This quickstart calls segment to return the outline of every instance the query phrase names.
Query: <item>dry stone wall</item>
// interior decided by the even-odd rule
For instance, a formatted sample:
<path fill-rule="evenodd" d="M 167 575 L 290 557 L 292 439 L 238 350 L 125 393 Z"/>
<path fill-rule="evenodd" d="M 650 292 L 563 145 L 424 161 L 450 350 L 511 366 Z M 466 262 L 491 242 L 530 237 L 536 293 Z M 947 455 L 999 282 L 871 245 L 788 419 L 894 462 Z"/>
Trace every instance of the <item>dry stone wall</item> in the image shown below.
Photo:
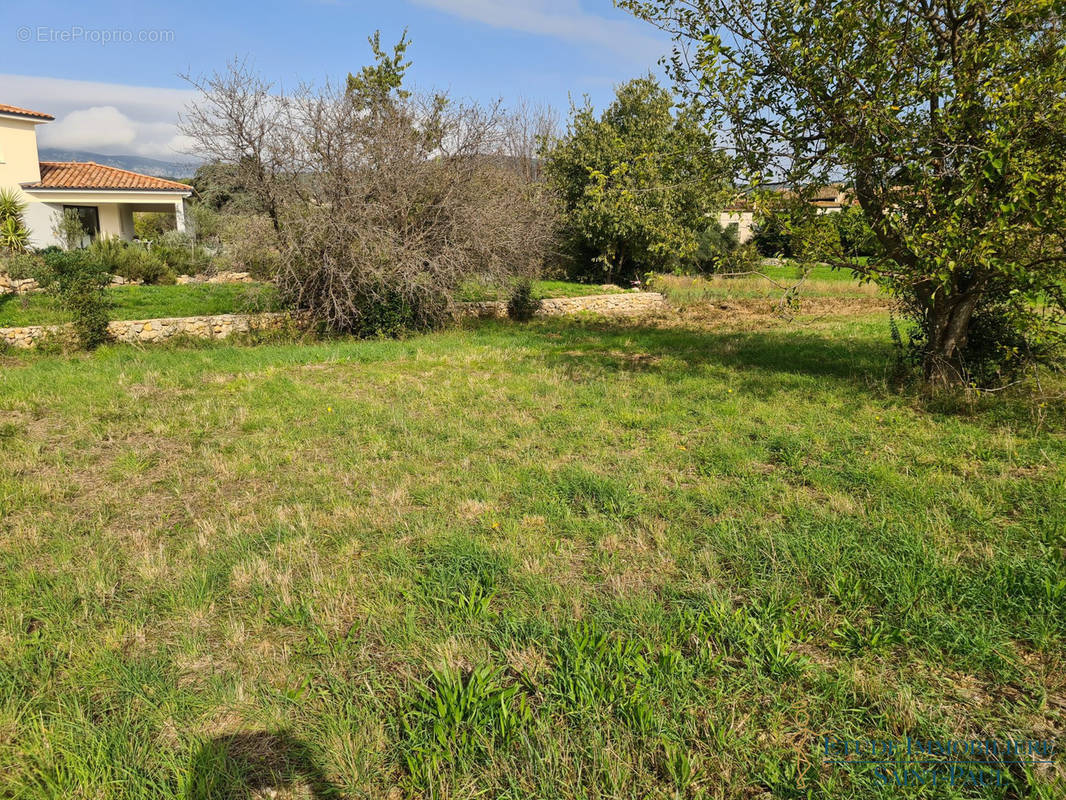
<path fill-rule="evenodd" d="M 234 334 L 280 330 L 292 322 L 292 315 L 285 313 L 264 313 L 260 314 L 231 314 L 199 317 L 167 318 L 133 321 L 111 321 L 108 326 L 109 336 L 113 341 L 131 343 L 151 343 L 182 336 L 209 339 L 224 339 Z M 31 348 L 44 339 L 69 337 L 73 332 L 70 325 L 29 326 L 0 329 L 0 343 L 15 348 Z"/>
<path fill-rule="evenodd" d="M 540 316 L 558 316 L 585 313 L 613 317 L 637 317 L 649 315 L 665 309 L 666 303 L 663 294 L 652 292 L 620 292 L 616 293 L 565 298 L 544 299 L 537 313 Z M 507 303 L 495 301 L 463 304 L 461 311 L 462 315 L 489 318 L 503 318 L 507 316 Z"/>
<path fill-rule="evenodd" d="M 11 278 L 7 273 L 0 273 L 0 295 L 15 294 L 24 294 L 35 291 L 39 288 L 37 282 L 33 278 L 19 279 Z"/>
<path fill-rule="evenodd" d="M 281 313 L 231 314 L 197 317 L 167 318 L 132 321 L 114 321 L 108 324 L 109 337 L 115 341 L 131 343 L 152 343 L 183 336 L 210 339 L 224 339 L 235 334 L 280 330 L 294 323 L 293 314 Z M 665 308 L 665 298 L 659 293 L 639 292 L 544 300 L 538 314 L 542 316 L 558 316 L 579 313 L 587 313 L 613 317 L 632 317 L 653 314 Z M 71 325 L 0 327 L 0 345 L 17 348 L 31 348 L 44 339 L 70 337 L 72 333 Z M 464 303 L 460 315 L 475 317 L 506 317 L 506 302 Z"/>
<path fill-rule="evenodd" d="M 206 283 L 209 284 L 229 284 L 252 283 L 257 281 L 247 272 L 224 271 L 211 275 L 202 274 L 194 275 L 181 275 L 176 278 L 177 285 Z"/>

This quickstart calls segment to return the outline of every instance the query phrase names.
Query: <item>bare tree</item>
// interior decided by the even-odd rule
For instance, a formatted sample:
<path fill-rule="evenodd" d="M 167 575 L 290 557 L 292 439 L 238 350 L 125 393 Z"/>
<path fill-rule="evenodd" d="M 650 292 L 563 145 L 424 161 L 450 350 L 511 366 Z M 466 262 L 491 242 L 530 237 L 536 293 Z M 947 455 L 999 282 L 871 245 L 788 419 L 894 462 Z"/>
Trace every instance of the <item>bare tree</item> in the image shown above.
<path fill-rule="evenodd" d="M 336 330 L 359 333 L 433 327 L 451 318 L 458 289 L 471 278 L 501 284 L 538 272 L 553 230 L 553 206 L 544 186 L 530 180 L 528 170 L 509 169 L 497 156 L 507 151 L 512 116 L 500 105 L 456 104 L 443 95 L 413 95 L 401 89 L 403 41 L 390 59 L 375 46 L 379 64 L 349 78 L 347 86 L 301 86 L 289 94 L 274 90 L 239 63 L 206 79 L 192 81 L 202 98 L 182 119 L 182 130 L 199 145 L 200 154 L 237 167 L 242 183 L 258 196 L 275 224 L 281 253 L 278 289 L 293 304 Z"/>
<path fill-rule="evenodd" d="M 558 112 L 552 106 L 521 99 L 510 110 L 504 123 L 503 136 L 503 150 L 505 155 L 513 160 L 513 165 L 525 179 L 532 182 L 543 178 L 540 153 L 548 149 L 559 137 L 560 124 Z"/>

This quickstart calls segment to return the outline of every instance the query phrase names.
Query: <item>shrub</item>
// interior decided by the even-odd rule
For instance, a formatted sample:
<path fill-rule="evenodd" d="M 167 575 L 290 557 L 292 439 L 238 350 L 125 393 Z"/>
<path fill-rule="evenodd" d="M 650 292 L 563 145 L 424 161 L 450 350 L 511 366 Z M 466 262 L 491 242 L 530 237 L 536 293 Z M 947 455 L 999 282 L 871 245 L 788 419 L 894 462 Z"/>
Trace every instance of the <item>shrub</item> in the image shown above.
<path fill-rule="evenodd" d="M 47 269 L 44 260 L 40 254 L 22 252 L 20 253 L 12 253 L 0 258 L 0 273 L 5 273 L 11 278 L 16 280 L 31 279 L 37 280 L 39 285 Z"/>
<path fill-rule="evenodd" d="M 139 212 L 134 217 L 134 228 L 136 236 L 142 240 L 153 241 L 170 231 L 175 229 L 175 218 L 173 214 L 162 212 Z"/>
<path fill-rule="evenodd" d="M 852 247 L 869 247 L 871 243 L 863 239 L 863 230 L 850 212 L 819 214 L 814 208 L 805 205 L 789 207 L 781 206 L 763 212 L 757 220 L 753 228 L 753 244 L 763 257 L 797 259 L 815 262 L 837 259 L 845 255 L 845 241 Z"/>
<path fill-rule="evenodd" d="M 66 209 L 61 212 L 56 212 L 53 216 L 52 233 L 61 243 L 63 250 L 74 250 L 84 246 L 87 233 L 77 213 L 70 209 Z"/>
<path fill-rule="evenodd" d="M 786 219 L 780 214 L 767 213 L 760 216 L 753 225 L 753 243 L 759 254 L 764 257 L 771 258 L 793 258 L 792 237 Z"/>
<path fill-rule="evenodd" d="M 166 284 L 174 282 L 174 275 L 154 251 L 149 251 L 139 243 L 129 243 L 114 237 L 100 237 L 87 248 L 88 255 L 99 263 L 102 269 L 110 274 L 119 276 L 131 281 L 140 281 L 146 284 Z"/>
<path fill-rule="evenodd" d="M 720 271 L 724 262 L 739 246 L 739 228 L 736 222 L 723 227 L 718 220 L 711 219 L 698 236 L 698 245 L 695 258 L 695 263 L 698 270 L 702 272 L 713 272 Z"/>
<path fill-rule="evenodd" d="M 542 301 L 534 295 L 533 284 L 530 279 L 524 279 L 517 282 L 507 305 L 507 310 L 509 318 L 516 321 L 529 321 L 542 306 Z"/>
<path fill-rule="evenodd" d="M 217 232 L 220 248 L 220 266 L 233 271 L 250 273 L 255 279 L 272 281 L 278 272 L 280 261 L 276 231 L 267 216 L 254 214 L 218 214 Z"/>
<path fill-rule="evenodd" d="M 877 255 L 880 251 L 877 239 L 861 209 L 857 206 L 849 206 L 830 216 L 836 226 L 844 254 L 849 257 L 872 257 Z"/>
<path fill-rule="evenodd" d="M 187 205 L 186 210 L 186 216 L 196 243 L 212 249 L 217 248 L 222 227 L 222 215 L 207 204 L 200 202 L 194 202 Z"/>
<path fill-rule="evenodd" d="M 761 257 L 755 245 L 749 242 L 743 244 L 739 243 L 739 227 L 735 222 L 723 227 L 717 220 L 712 219 L 700 235 L 696 261 L 698 271 L 708 273 L 734 273 L 751 271 L 757 267 Z"/>
<path fill-rule="evenodd" d="M 150 252 L 173 274 L 195 275 L 208 271 L 211 267 L 211 256 L 206 250 L 195 243 L 191 235 L 174 230 L 164 233 L 153 244 Z"/>
<path fill-rule="evenodd" d="M 75 334 L 80 345 L 85 349 L 92 349 L 106 341 L 110 304 L 105 290 L 110 281 L 110 275 L 100 260 L 96 259 L 86 250 L 52 252 L 42 257 L 47 268 L 42 276 L 45 285 L 57 297 L 62 307 L 71 313 Z"/>

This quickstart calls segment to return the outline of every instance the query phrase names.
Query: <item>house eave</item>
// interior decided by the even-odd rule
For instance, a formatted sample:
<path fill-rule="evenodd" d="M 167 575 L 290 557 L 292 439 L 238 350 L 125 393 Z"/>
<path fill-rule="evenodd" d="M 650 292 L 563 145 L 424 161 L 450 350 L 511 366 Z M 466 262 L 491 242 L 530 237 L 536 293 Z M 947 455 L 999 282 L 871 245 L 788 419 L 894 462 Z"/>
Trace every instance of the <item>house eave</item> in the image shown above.
<path fill-rule="evenodd" d="M 54 117 L 49 117 L 47 118 L 29 114 L 22 114 L 10 112 L 0 112 L 0 118 L 14 119 L 25 122 L 30 122 L 36 124 L 43 124 L 54 121 Z"/>
<path fill-rule="evenodd" d="M 57 194 L 66 193 L 114 195 L 119 194 L 178 195 L 184 197 L 190 197 L 193 193 L 192 189 L 181 190 L 177 189 L 157 188 L 113 187 L 106 188 L 96 187 L 80 187 L 76 186 L 64 187 L 42 187 L 30 184 L 19 184 L 22 190 L 33 194 L 48 193 Z"/>

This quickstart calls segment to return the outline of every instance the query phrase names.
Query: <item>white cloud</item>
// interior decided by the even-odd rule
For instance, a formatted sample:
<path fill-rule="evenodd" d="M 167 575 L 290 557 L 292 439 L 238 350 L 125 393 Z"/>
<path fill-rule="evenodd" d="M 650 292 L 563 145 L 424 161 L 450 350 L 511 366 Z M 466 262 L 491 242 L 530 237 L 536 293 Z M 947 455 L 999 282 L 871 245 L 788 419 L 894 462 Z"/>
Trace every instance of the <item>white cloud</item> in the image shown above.
<path fill-rule="evenodd" d="M 93 151 L 106 154 L 129 154 L 169 160 L 184 160 L 188 142 L 178 133 L 178 113 L 197 96 L 194 90 L 169 89 L 18 75 L 0 74 L 0 102 L 47 113 L 56 117 L 56 121 L 37 127 L 40 146 Z"/>
<path fill-rule="evenodd" d="M 580 0 L 411 0 L 416 4 L 437 9 L 463 18 L 487 24 L 494 27 L 553 37 L 585 45 L 593 45 L 610 49 L 636 60 L 654 61 L 669 49 L 666 44 L 645 32 L 637 22 L 618 19 L 609 19 L 586 12 L 581 8 Z"/>
<path fill-rule="evenodd" d="M 137 131 L 134 122 L 113 106 L 97 106 L 86 109 L 74 111 L 42 129 L 39 137 L 41 145 L 69 149 L 98 150 L 115 147 L 128 149 L 137 139 Z"/>

